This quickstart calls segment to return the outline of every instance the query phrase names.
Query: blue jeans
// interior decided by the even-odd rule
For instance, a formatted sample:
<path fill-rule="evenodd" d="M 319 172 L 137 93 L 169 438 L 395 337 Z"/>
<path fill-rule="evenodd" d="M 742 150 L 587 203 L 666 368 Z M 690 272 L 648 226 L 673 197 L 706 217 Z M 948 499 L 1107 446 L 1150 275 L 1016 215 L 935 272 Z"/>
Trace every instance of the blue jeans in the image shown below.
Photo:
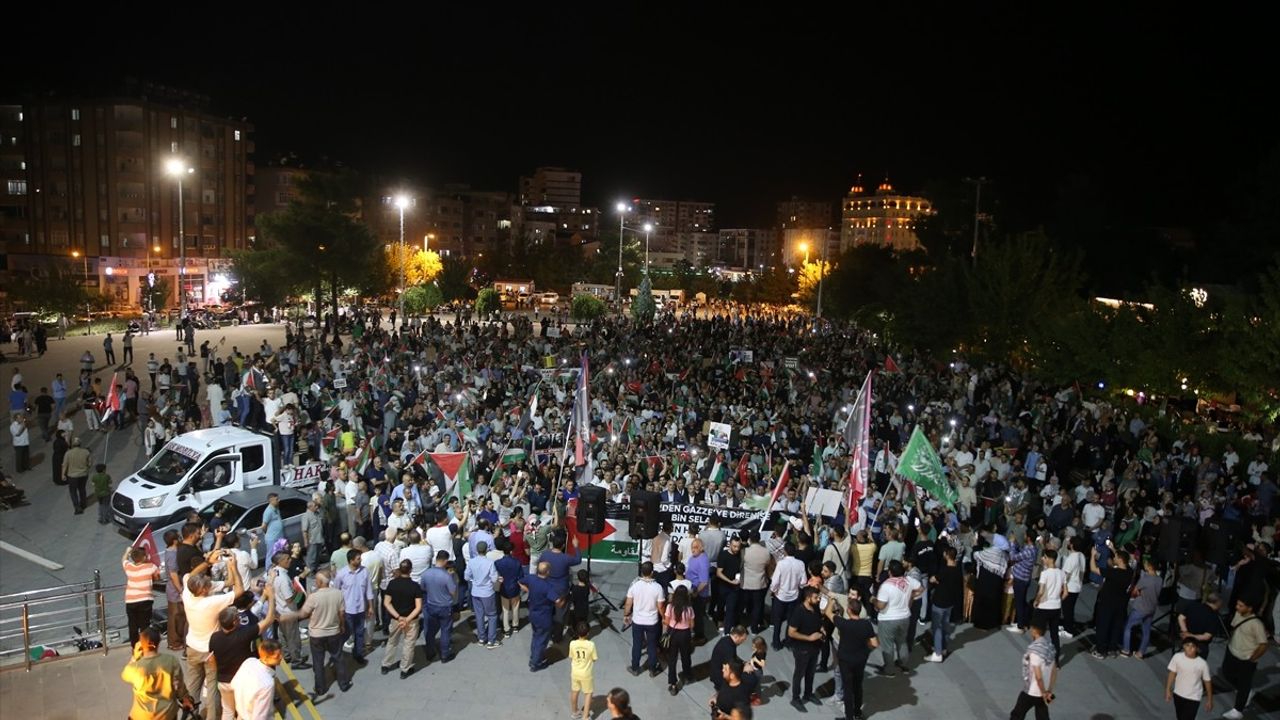
<path fill-rule="evenodd" d="M 450 657 L 453 619 L 451 606 L 427 605 L 424 638 L 429 648 L 432 637 L 438 634 L 438 647 L 442 659 Z"/>
<path fill-rule="evenodd" d="M 771 607 L 771 623 L 773 626 L 773 645 L 783 644 L 781 632 L 783 622 L 788 620 L 791 614 L 791 611 L 797 601 L 785 601 L 779 600 L 776 596 L 772 598 Z"/>
<path fill-rule="evenodd" d="M 641 668 L 640 663 L 642 647 L 647 649 L 649 661 L 649 669 L 656 672 L 659 664 L 657 648 L 660 624 L 643 625 L 633 623 L 632 627 L 633 635 L 633 640 L 631 656 L 631 667 L 637 669 Z"/>
<path fill-rule="evenodd" d="M 1143 615 L 1131 609 L 1123 631 L 1121 650 L 1128 652 L 1131 648 L 1131 629 L 1140 624 L 1142 629 L 1141 644 L 1137 652 L 1141 654 L 1147 651 L 1154 615 L 1150 614 Z"/>
<path fill-rule="evenodd" d="M 532 637 L 530 655 L 530 666 L 532 670 L 540 669 L 545 661 L 545 654 L 550 638 L 552 622 L 549 615 L 545 617 L 535 618 L 531 617 Z"/>
<path fill-rule="evenodd" d="M 282 451 L 282 465 L 292 465 L 295 446 L 295 434 L 289 434 L 287 435 L 281 435 Z"/>
<path fill-rule="evenodd" d="M 352 651 L 352 657 L 358 661 L 362 661 L 365 645 L 365 621 L 366 617 L 365 613 L 345 613 L 346 627 L 346 631 L 343 635 L 343 642 L 354 635 L 354 643 Z"/>
<path fill-rule="evenodd" d="M 1030 580 L 1021 580 L 1015 578 L 1013 581 L 1013 596 L 1015 611 L 1015 622 L 1018 627 L 1025 629 L 1030 625 L 1030 604 L 1027 599 L 1027 596 L 1030 584 Z"/>
<path fill-rule="evenodd" d="M 496 641 L 497 629 L 497 600 L 495 595 L 490 595 L 486 597 L 479 597 L 472 595 L 472 607 L 477 624 L 476 629 L 477 639 L 483 643 L 492 643 Z"/>
<path fill-rule="evenodd" d="M 952 630 L 951 619 L 952 608 L 934 606 L 931 610 L 931 628 L 933 632 L 933 651 L 940 654 L 946 649 L 950 642 Z"/>

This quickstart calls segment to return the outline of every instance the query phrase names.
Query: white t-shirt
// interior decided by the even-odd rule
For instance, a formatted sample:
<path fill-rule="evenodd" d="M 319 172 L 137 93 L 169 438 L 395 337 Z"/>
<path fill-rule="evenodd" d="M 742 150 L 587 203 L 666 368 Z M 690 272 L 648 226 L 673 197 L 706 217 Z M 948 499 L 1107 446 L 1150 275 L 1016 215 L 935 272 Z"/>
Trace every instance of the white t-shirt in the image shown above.
<path fill-rule="evenodd" d="M 1101 504 L 1095 503 L 1089 503 L 1084 508 L 1082 512 L 1082 518 L 1086 527 L 1092 529 L 1098 527 L 1104 518 L 1106 513 L 1105 509 Z"/>
<path fill-rule="evenodd" d="M 1084 554 L 1077 551 L 1073 551 L 1068 554 L 1063 564 L 1062 569 L 1066 577 L 1066 585 L 1069 593 L 1080 593 L 1082 586 L 1084 569 L 1085 565 Z"/>
<path fill-rule="evenodd" d="M 1210 681 L 1211 677 L 1207 663 L 1202 657 L 1190 658 L 1186 656 L 1184 652 L 1178 652 L 1172 658 L 1167 667 L 1168 671 L 1175 673 L 1173 692 L 1180 697 L 1190 700 L 1198 701 L 1203 697 L 1204 683 Z"/>
<path fill-rule="evenodd" d="M 436 554 L 430 545 L 416 544 L 403 548 L 400 553 L 400 561 L 407 559 L 412 562 L 412 569 L 410 577 L 415 583 L 419 582 L 422 574 L 433 565 Z"/>
<path fill-rule="evenodd" d="M 1066 576 L 1063 570 L 1056 568 L 1045 569 L 1040 573 L 1039 583 L 1042 594 L 1041 602 L 1035 606 L 1039 609 L 1052 610 L 1061 610 L 1062 590 L 1066 582 Z"/>
<path fill-rule="evenodd" d="M 447 526 L 441 526 L 437 525 L 430 528 L 426 531 L 426 539 L 432 550 L 433 559 L 437 553 L 442 550 L 449 554 L 450 559 L 455 559 L 453 551 L 453 541 L 452 534 Z"/>
<path fill-rule="evenodd" d="M 633 582 L 629 588 L 626 597 L 632 601 L 632 623 L 638 625 L 653 625 L 659 623 L 658 603 L 663 600 L 664 596 L 661 585 L 652 579 L 648 580 L 641 578 Z"/>
<path fill-rule="evenodd" d="M 899 578 L 890 578 L 880 585 L 875 598 L 886 606 L 880 611 L 878 616 L 880 620 L 898 620 L 907 619 L 910 615 L 911 594 L 922 586 L 916 579 L 904 576 Z"/>
<path fill-rule="evenodd" d="M 275 674 L 273 669 L 263 664 L 258 658 L 251 657 L 244 660 L 230 683 L 235 700 L 235 710 L 238 717 L 244 720 L 269 720 L 275 713 L 273 701 L 275 681 Z"/>
<path fill-rule="evenodd" d="M 209 639 L 218 628 L 217 617 L 222 609 L 233 604 L 235 594 L 230 592 L 211 594 L 200 597 L 194 596 L 186 586 L 188 576 L 184 576 L 182 594 L 184 611 L 187 617 L 188 629 L 185 640 L 188 647 L 199 652 L 209 652 Z"/>
<path fill-rule="evenodd" d="M 1035 669 L 1039 668 L 1041 672 L 1041 676 L 1042 680 L 1047 687 L 1050 681 L 1049 676 L 1050 672 L 1044 660 L 1039 654 L 1033 652 L 1029 652 L 1024 655 L 1024 662 L 1028 664 L 1028 671 L 1026 676 L 1028 686 L 1026 689 L 1027 694 L 1032 697 L 1043 697 L 1042 693 L 1040 689 L 1040 684 L 1035 681 Z"/>

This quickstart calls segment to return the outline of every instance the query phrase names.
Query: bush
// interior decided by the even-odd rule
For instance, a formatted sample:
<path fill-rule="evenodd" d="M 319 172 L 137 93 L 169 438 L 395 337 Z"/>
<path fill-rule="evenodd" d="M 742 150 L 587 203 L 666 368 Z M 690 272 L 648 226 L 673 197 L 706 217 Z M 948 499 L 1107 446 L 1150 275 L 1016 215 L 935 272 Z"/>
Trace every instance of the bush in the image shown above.
<path fill-rule="evenodd" d="M 572 317 L 577 320 L 586 321 L 591 321 L 604 315 L 606 311 L 605 303 L 601 300 L 593 295 L 585 294 L 579 294 L 574 296 L 572 300 L 571 311 Z"/>
<path fill-rule="evenodd" d="M 500 309 L 500 301 L 498 293 L 494 288 L 484 288 L 477 295 L 475 303 L 475 309 L 477 317 L 484 317 Z"/>
<path fill-rule="evenodd" d="M 642 279 L 637 292 L 637 296 L 631 306 L 632 317 L 636 323 L 647 324 L 652 322 L 656 313 L 656 306 L 652 290 L 652 286 L 649 276 L 645 275 Z"/>
<path fill-rule="evenodd" d="M 440 305 L 443 301 L 443 297 L 439 287 L 434 284 L 418 285 L 405 290 L 404 303 L 406 313 L 410 315 L 419 315 L 429 311 Z"/>

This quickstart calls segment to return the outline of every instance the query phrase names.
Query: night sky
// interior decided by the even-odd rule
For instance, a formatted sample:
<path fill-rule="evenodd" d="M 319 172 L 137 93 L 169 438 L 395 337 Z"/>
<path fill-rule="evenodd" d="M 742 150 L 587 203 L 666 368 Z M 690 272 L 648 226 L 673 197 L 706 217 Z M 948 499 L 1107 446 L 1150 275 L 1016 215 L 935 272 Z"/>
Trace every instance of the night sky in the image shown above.
<path fill-rule="evenodd" d="M 1033 227 L 1063 212 L 1057 191 L 1068 179 L 1086 177 L 1109 223 L 1209 228 L 1230 211 L 1280 137 L 1273 106 L 1275 61 L 1258 19 L 1203 5 L 1199 15 L 1177 17 L 1073 4 L 1071 15 L 957 3 L 944 10 L 891 8 L 836 11 L 829 5 L 769 4 L 585 5 L 541 3 L 515 11 L 494 2 L 462 11 L 435 3 L 426 11 L 316 4 L 279 9 L 204 4 L 183 18 L 169 15 L 172 2 L 147 22 L 121 9 L 118 20 L 77 21 L 65 12 L 29 20 L 52 31 L 29 34 L 10 52 L 4 94 L 72 87 L 136 76 L 209 93 L 219 114 L 247 116 L 255 123 L 259 164 L 281 151 L 336 158 L 367 173 L 514 191 L 517 177 L 542 164 L 582 169 L 585 201 L 604 205 L 623 195 L 715 200 L 721 227 L 773 224 L 774 202 L 792 194 L 836 200 L 861 172 L 872 185 L 887 175 L 902 190 L 979 175 L 991 177 L 1005 228 Z"/>

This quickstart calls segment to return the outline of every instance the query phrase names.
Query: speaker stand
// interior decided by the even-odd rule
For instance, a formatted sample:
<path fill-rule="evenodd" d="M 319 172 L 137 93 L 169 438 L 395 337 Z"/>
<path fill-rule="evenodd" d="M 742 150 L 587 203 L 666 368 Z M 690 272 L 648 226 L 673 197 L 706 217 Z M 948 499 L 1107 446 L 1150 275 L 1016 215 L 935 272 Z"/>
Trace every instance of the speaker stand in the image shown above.
<path fill-rule="evenodd" d="M 588 605 L 601 602 L 616 612 L 618 611 L 618 607 L 602 593 L 599 590 L 594 580 L 591 568 L 592 566 L 591 548 L 594 542 L 594 533 L 588 533 L 587 550 L 587 569 L 590 581 L 589 586 L 590 597 Z"/>

